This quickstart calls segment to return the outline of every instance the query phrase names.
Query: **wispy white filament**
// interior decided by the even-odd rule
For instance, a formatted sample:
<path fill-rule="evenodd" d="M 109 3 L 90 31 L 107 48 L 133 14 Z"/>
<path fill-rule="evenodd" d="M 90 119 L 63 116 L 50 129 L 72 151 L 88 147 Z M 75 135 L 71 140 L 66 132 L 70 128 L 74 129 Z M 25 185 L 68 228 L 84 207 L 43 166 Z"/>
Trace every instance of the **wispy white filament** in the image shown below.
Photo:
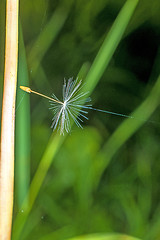
<path fill-rule="evenodd" d="M 88 93 L 89 92 L 84 92 L 80 91 L 82 87 L 81 85 L 82 81 L 78 81 L 78 79 L 74 80 L 72 79 L 74 78 L 70 78 L 68 81 L 64 80 L 63 91 L 63 99 L 62 103 L 53 93 L 51 97 L 57 100 L 57 102 L 53 101 L 50 100 L 51 105 L 50 109 L 52 109 L 54 114 L 54 116 L 52 120 L 53 121 L 51 126 L 54 130 L 57 129 L 60 131 L 60 134 L 64 134 L 64 132 L 70 132 L 71 128 L 71 119 L 75 122 L 78 127 L 82 128 L 81 122 L 83 122 L 83 119 L 88 119 L 86 115 L 89 113 L 85 110 L 91 108 L 91 104 L 87 104 L 92 100 L 89 98 L 85 99 Z"/>
<path fill-rule="evenodd" d="M 91 104 L 90 105 L 91 99 L 87 97 L 88 93 L 89 92 L 83 92 L 82 89 L 82 83 L 81 79 L 78 83 L 78 77 L 75 81 L 71 77 L 67 82 L 64 79 L 63 92 L 63 101 L 60 101 L 53 93 L 51 98 L 45 95 L 32 90 L 28 87 L 22 86 L 19 87 L 24 91 L 29 93 L 33 93 L 50 100 L 51 105 L 50 109 L 52 109 L 54 116 L 52 120 L 53 121 L 51 126 L 53 130 L 58 129 L 60 132 L 60 134 L 64 134 L 65 132 L 69 133 L 71 129 L 71 119 L 75 122 L 78 127 L 83 128 L 81 124 L 85 118 L 86 119 L 88 120 L 87 114 L 88 114 L 87 110 L 93 110 L 119 116 L 133 119 L 134 117 L 132 116 L 119 113 L 93 108 Z M 144 122 L 146 120 L 140 119 Z"/>
<path fill-rule="evenodd" d="M 86 98 L 88 94 L 88 92 L 81 92 L 82 87 L 81 85 L 82 81 L 78 81 L 78 79 L 74 80 L 71 77 L 67 82 L 64 79 L 63 92 L 63 99 L 62 103 L 53 93 L 51 97 L 57 101 L 54 101 L 50 100 L 51 106 L 50 110 L 51 109 L 53 110 L 54 116 L 52 120 L 53 121 L 51 126 L 53 130 L 58 129 L 60 132 L 60 134 L 64 134 L 65 132 L 69 133 L 71 129 L 71 119 L 75 122 L 78 127 L 83 128 L 81 124 L 85 118 L 86 119 L 88 120 L 87 114 L 88 114 L 87 110 L 93 110 L 103 112 L 109 114 L 115 115 L 128 118 L 133 118 L 135 117 L 123 114 L 122 114 L 104 110 L 93 108 L 90 103 L 91 99 L 90 98 Z"/>
<path fill-rule="evenodd" d="M 64 79 L 63 92 L 63 101 L 60 101 L 53 93 L 51 98 L 41 93 L 39 93 L 26 86 L 20 86 L 20 88 L 24 91 L 28 93 L 33 93 L 50 100 L 51 105 L 50 109 L 52 109 L 54 116 L 52 120 L 53 121 L 51 126 L 53 130 L 58 129 L 60 132 L 60 134 L 64 134 L 65 132 L 69 133 L 71 129 L 71 121 L 74 121 L 78 127 L 83 128 L 81 124 L 82 124 L 83 120 L 86 119 L 88 120 L 87 113 L 88 115 L 88 110 L 93 110 L 109 114 L 118 116 L 132 119 L 136 119 L 140 121 L 159 124 L 158 122 L 154 121 L 148 121 L 142 118 L 135 118 L 134 116 L 128 115 L 123 114 L 110 111 L 93 108 L 91 104 L 90 105 L 91 99 L 87 97 L 89 92 L 83 92 L 82 89 L 82 80 L 78 81 L 78 77 L 75 81 L 72 77 L 67 82 Z"/>

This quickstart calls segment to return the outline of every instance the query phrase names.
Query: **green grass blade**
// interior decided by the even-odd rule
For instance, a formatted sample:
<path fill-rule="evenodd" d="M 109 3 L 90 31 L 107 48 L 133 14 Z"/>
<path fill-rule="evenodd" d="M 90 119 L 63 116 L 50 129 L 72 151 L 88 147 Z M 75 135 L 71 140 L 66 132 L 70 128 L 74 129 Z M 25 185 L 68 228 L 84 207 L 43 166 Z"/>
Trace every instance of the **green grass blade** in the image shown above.
<path fill-rule="evenodd" d="M 25 208 L 27 199 L 26 198 L 24 202 L 22 205 L 21 209 L 24 210 L 22 215 L 21 212 L 19 212 L 14 222 L 13 231 L 13 239 L 19 239 L 23 228 L 29 214 L 34 204 L 40 189 L 43 183 L 45 177 L 52 162 L 54 157 L 60 148 L 65 139 L 67 135 L 63 136 L 59 135 L 59 133 L 55 134 L 56 133 L 53 133 L 51 138 L 46 149 L 42 158 L 39 165 L 30 187 L 29 194 L 30 201 L 27 209 Z M 80 72 L 81 76 L 85 75 L 88 70 L 88 64 L 84 64 L 81 69 Z"/>
<path fill-rule="evenodd" d="M 95 59 L 87 76 L 85 80 L 86 82 L 86 89 L 92 92 L 104 72 L 110 61 L 120 41 L 129 22 L 137 5 L 139 1 L 137 0 L 128 0 L 120 12 L 113 25 L 110 31 L 104 41 Z"/>
<path fill-rule="evenodd" d="M 63 1 L 60 5 L 55 11 L 51 18 L 48 22 L 43 30 L 39 36 L 36 40 L 33 46 L 30 50 L 28 56 L 29 65 L 31 66 L 32 70 L 32 76 L 34 77 L 39 65 L 45 54 L 55 39 L 62 28 L 68 16 L 69 11 L 72 5 L 72 1 L 71 0 L 68 4 L 68 1 Z"/>
<path fill-rule="evenodd" d="M 20 213 L 18 214 L 14 223 L 13 234 L 13 239 L 19 239 L 24 225 L 27 218 L 32 208 L 36 198 L 42 185 L 43 181 L 52 162 L 53 158 L 53 157 L 59 149 L 64 140 L 64 137 L 63 137 L 58 134 L 56 136 L 52 135 L 52 136 L 44 154 L 40 162 L 39 166 L 33 179 L 31 184 L 29 193 L 30 197 L 30 200 L 28 208 L 23 212 L 23 214 Z M 24 202 L 22 206 L 22 210 L 25 205 L 26 207 L 26 202 Z"/>
<path fill-rule="evenodd" d="M 28 96 L 19 89 L 19 85 L 29 85 L 28 71 L 27 67 L 25 51 L 22 32 L 22 28 L 20 26 L 19 51 L 19 58 L 18 79 L 18 90 L 17 97 L 16 120 L 16 185 L 17 195 L 18 205 L 21 206 L 24 199 L 27 195 L 29 187 L 30 175 L 30 105 L 29 96 Z"/>

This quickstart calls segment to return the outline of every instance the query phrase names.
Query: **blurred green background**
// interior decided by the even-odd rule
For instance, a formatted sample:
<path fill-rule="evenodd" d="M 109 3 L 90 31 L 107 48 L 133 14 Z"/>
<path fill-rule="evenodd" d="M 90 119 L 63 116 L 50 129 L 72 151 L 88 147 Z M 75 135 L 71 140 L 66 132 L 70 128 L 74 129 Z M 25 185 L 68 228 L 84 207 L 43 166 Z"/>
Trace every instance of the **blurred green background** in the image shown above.
<path fill-rule="evenodd" d="M 160 0 L 153 0 L 129 1 L 128 7 L 124 8 L 126 1 L 122 0 L 33 0 L 20 0 L 19 66 L 17 90 L 16 130 L 15 194 L 13 228 L 13 239 L 22 239 L 59 240 L 94 233 L 121 233 L 147 240 L 160 240 L 160 198 L 159 190 L 160 168 L 159 159 L 160 149 L 159 144 L 160 140 L 159 93 L 160 89 L 158 83 L 160 60 L 160 51 L 159 47 L 160 35 Z M 34 90 L 50 96 L 52 92 L 61 99 L 63 78 L 78 77 L 88 84 L 86 88 L 90 91 L 93 107 L 129 115 L 135 110 L 135 119 L 127 119 L 90 110 L 88 114 L 90 120 L 83 123 L 83 130 L 74 125 L 70 134 L 61 136 L 50 128 L 53 113 L 49 110 L 50 105 L 48 101 L 35 95 L 25 93 L 18 89 L 20 85 L 30 86 Z M 0 82 L 3 87 L 5 1 L 0 1 L 0 46 L 1 50 L 0 61 Z M 99 58 L 98 63 L 94 61 L 104 41 L 107 49 L 102 48 L 101 55 L 106 53 L 106 57 Z M 123 8 L 124 11 L 114 26 L 116 18 Z M 118 236 L 111 239 L 130 239 Z M 110 38 L 105 42 L 110 31 Z M 2 87 L 0 96 L 2 100 Z"/>

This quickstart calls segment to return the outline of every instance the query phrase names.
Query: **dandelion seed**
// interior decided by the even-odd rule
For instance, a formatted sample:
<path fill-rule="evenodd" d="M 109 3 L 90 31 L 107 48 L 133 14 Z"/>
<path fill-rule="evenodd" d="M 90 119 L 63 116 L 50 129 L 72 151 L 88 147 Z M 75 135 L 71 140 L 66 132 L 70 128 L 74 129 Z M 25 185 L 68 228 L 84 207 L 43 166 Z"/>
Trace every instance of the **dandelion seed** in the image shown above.
<path fill-rule="evenodd" d="M 93 108 L 91 104 L 90 105 L 91 99 L 87 97 L 88 93 L 89 92 L 85 92 L 81 91 L 83 86 L 81 79 L 78 83 L 78 77 L 75 81 L 71 77 L 67 82 L 64 79 L 63 92 L 63 99 L 61 102 L 53 93 L 51 97 L 47 96 L 32 90 L 28 87 L 20 86 L 21 89 L 29 93 L 33 93 L 46 98 L 50 100 L 49 101 L 51 105 L 50 109 L 53 111 L 54 115 L 51 126 L 53 130 L 57 129 L 61 132 L 59 133 L 64 135 L 65 132 L 69 133 L 71 129 L 71 121 L 73 120 L 76 124 L 78 127 L 83 128 L 81 124 L 82 124 L 83 120 L 86 119 L 88 120 L 87 113 L 88 115 L 88 110 L 93 110 L 103 112 L 109 114 L 115 115 L 128 118 L 134 118 L 133 116 L 117 113 L 99 109 Z"/>
<path fill-rule="evenodd" d="M 85 110 L 90 107 L 92 106 L 88 103 L 92 100 L 89 98 L 86 99 L 88 92 L 83 92 L 81 91 L 82 87 L 82 83 L 81 79 L 78 83 L 78 77 L 75 81 L 71 77 L 68 81 L 64 80 L 63 91 L 63 101 L 60 101 L 53 93 L 51 97 L 49 97 L 39 93 L 32 90 L 28 87 L 20 86 L 21 89 L 29 93 L 34 93 L 48 99 L 51 105 L 50 109 L 53 111 L 54 115 L 51 126 L 53 130 L 58 129 L 60 132 L 60 134 L 64 134 L 65 132 L 69 133 L 71 129 L 71 121 L 73 120 L 76 124 L 78 127 L 83 128 L 81 124 L 85 118 L 86 119 L 88 120 L 87 114 L 89 113 Z"/>
<path fill-rule="evenodd" d="M 88 93 L 89 92 L 82 92 L 80 91 L 82 87 L 81 85 L 82 81 L 77 82 L 79 81 L 78 80 L 77 78 L 74 82 L 73 78 L 70 78 L 67 83 L 65 79 L 64 81 L 63 90 L 63 104 L 59 103 L 58 105 L 55 101 L 50 101 L 51 105 L 50 109 L 53 110 L 54 114 L 52 125 L 51 127 L 55 130 L 57 127 L 59 131 L 60 129 L 60 134 L 64 134 L 64 132 L 70 132 L 71 126 L 71 119 L 75 122 L 78 127 L 82 128 L 82 126 L 80 122 L 83 122 L 83 119 L 88 119 L 86 115 L 88 113 L 85 109 L 88 107 L 87 103 L 91 101 L 90 98 L 85 99 Z M 51 96 L 60 102 L 54 95 Z"/>

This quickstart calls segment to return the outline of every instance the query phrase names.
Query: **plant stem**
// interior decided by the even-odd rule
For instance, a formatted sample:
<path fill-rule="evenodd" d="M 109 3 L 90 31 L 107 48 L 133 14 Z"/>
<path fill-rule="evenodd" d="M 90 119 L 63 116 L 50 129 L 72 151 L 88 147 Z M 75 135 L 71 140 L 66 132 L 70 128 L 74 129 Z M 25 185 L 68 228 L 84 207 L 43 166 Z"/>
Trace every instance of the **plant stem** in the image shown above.
<path fill-rule="evenodd" d="M 17 72 L 17 67 L 18 45 L 18 16 L 19 0 L 6 0 L 6 29 L 5 52 L 5 60 L 4 83 L 3 98 L 2 111 L 1 134 L 1 142 L 0 165 L 0 240 L 9 240 L 11 237 L 12 215 L 13 207 L 13 199 L 14 177 L 14 149 L 15 115 L 15 100 L 16 94 Z"/>

